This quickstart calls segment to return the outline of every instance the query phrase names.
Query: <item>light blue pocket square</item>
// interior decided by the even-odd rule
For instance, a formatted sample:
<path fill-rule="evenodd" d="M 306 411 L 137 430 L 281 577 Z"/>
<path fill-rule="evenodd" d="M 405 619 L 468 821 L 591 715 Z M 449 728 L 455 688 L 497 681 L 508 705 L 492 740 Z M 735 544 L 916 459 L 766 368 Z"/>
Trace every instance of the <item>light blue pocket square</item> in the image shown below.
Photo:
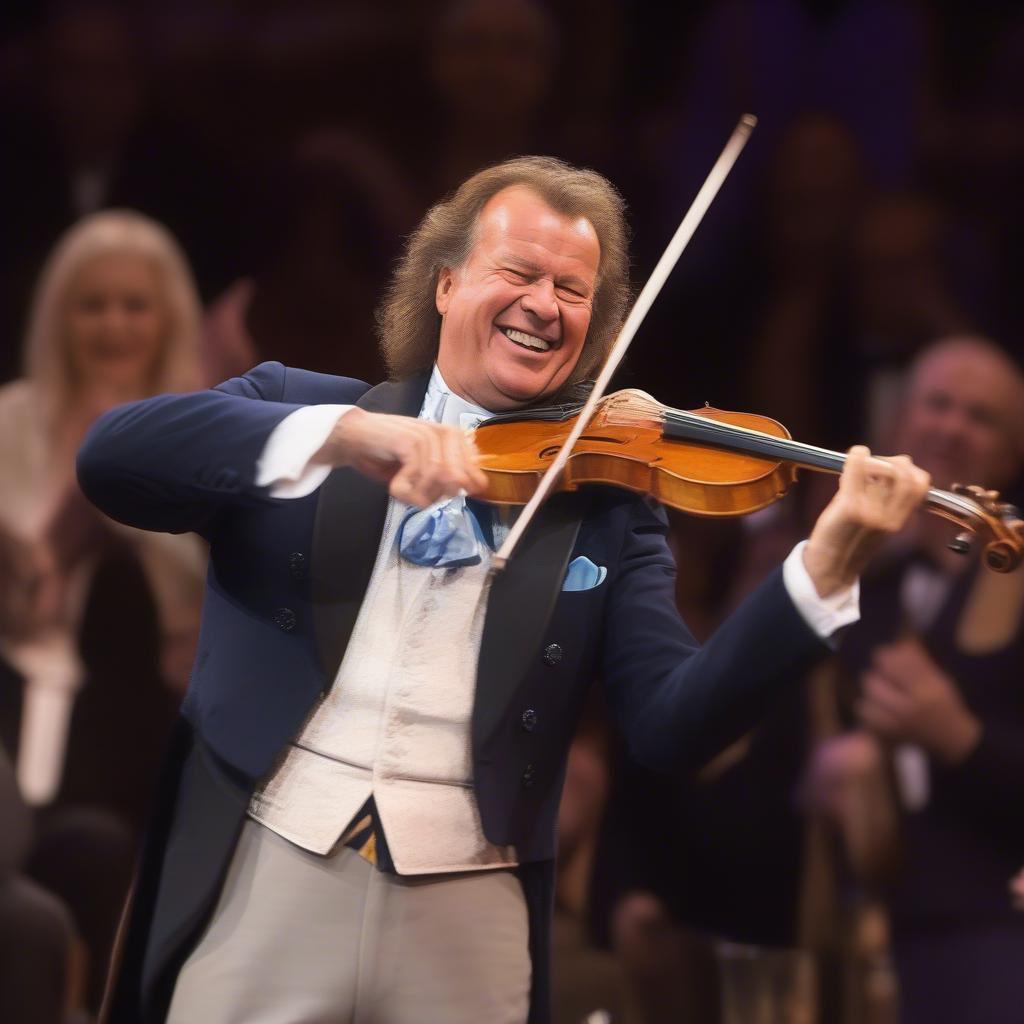
<path fill-rule="evenodd" d="M 598 586 L 603 582 L 607 575 L 607 567 L 597 565 L 585 556 L 578 556 L 569 564 L 562 590 L 572 592 L 589 590 Z"/>

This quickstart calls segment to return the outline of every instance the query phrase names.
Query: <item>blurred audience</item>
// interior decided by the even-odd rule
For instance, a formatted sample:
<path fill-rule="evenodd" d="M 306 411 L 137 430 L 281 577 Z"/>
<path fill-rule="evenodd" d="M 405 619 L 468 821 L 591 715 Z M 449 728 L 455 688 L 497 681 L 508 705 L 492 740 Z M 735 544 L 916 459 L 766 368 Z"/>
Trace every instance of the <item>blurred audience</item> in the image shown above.
<path fill-rule="evenodd" d="M 594 918 L 599 906 L 594 894 L 596 858 L 610 783 L 611 732 L 602 712 L 595 710 L 585 719 L 571 745 L 558 820 L 559 844 L 552 939 L 552 961 L 553 1021 L 557 1024 L 579 1024 L 602 1010 L 615 1022 L 628 1022 L 627 995 L 620 964 L 597 940 Z"/>
<path fill-rule="evenodd" d="M 444 115 L 433 138 L 433 200 L 450 191 L 478 169 L 512 155 L 541 151 L 542 125 L 552 112 L 548 106 L 558 50 L 557 28 L 545 6 L 535 0 L 455 0 L 447 5 L 437 23 L 426 70 Z"/>
<path fill-rule="evenodd" d="M 129 206 L 166 223 L 191 255 L 202 290 L 208 296 L 226 285 L 237 270 L 238 246 L 237 187 L 229 186 L 224 170 L 205 153 L 186 124 L 160 104 L 152 83 L 152 54 L 148 51 L 145 27 L 129 6 L 105 0 L 50 4 L 20 90 L 6 99 L 2 110 L 7 156 L 0 168 L 0 212 L 6 228 L 0 256 L 3 278 L 1 330 L 9 337 L 20 332 L 33 279 L 58 236 L 79 217 L 103 208 Z M 16 367 L 10 362 L 0 366 L 0 380 L 9 377 Z"/>
<path fill-rule="evenodd" d="M 74 1000 L 71 984 L 74 928 L 68 909 L 58 899 L 22 874 L 31 844 L 32 827 L 31 816 L 18 791 L 12 765 L 0 743 L 0 1019 L 11 1024 L 64 1024 Z"/>
<path fill-rule="evenodd" d="M 74 475 L 74 457 L 83 434 L 97 415 L 115 404 L 161 392 L 193 389 L 199 381 L 199 305 L 184 255 L 163 227 L 135 212 L 109 211 L 88 216 L 64 235 L 48 261 L 37 285 L 25 347 L 25 377 L 0 389 L 0 558 L 7 560 L 0 582 L 0 654 L 6 664 L 0 714 L 3 741 L 16 754 L 18 783 L 27 801 L 40 808 L 30 872 L 68 902 L 89 953 L 89 999 L 95 1008 L 133 855 L 133 836 L 140 828 L 163 742 L 183 692 L 195 647 L 206 555 L 198 538 L 142 533 L 103 519 L 81 496 Z"/>
<path fill-rule="evenodd" d="M 338 126 L 325 126 L 300 138 L 293 153 L 267 181 L 252 233 L 257 240 L 251 274 L 235 281 L 210 307 L 205 321 L 203 350 L 208 380 L 218 381 L 244 372 L 260 361 L 271 359 L 323 372 L 339 373 L 375 383 L 384 377 L 384 368 L 377 346 L 373 311 L 404 233 L 412 228 L 420 211 L 415 197 L 391 160 L 365 139 Z"/>
<path fill-rule="evenodd" d="M 850 370 L 856 387 L 850 389 L 856 397 L 848 399 L 850 423 L 860 423 L 862 441 L 875 446 L 891 444 L 901 382 L 912 359 L 932 339 L 967 331 L 971 325 L 960 303 L 960 290 L 954 283 L 949 218 L 944 210 L 923 196 L 911 194 L 877 196 L 864 210 L 853 239 L 852 287 L 853 339 Z"/>
<path fill-rule="evenodd" d="M 426 23 L 420 53 L 421 79 L 413 83 L 410 98 L 416 118 L 403 137 L 392 141 L 403 173 L 425 209 L 478 169 L 514 155 L 544 153 L 573 161 L 600 165 L 614 144 L 608 126 L 615 61 L 614 5 L 607 3 L 542 3 L 538 0 L 450 0 L 436 9 Z M 571 31 L 573 46 L 563 46 L 565 30 Z"/>
<path fill-rule="evenodd" d="M 758 268 L 760 302 L 753 306 L 748 390 L 751 407 L 780 419 L 796 437 L 825 444 L 826 414 L 835 397 L 823 394 L 820 382 L 847 339 L 848 301 L 845 292 L 850 273 L 852 235 L 863 208 L 866 193 L 860 152 L 848 130 L 832 117 L 811 114 L 798 120 L 783 138 L 771 166 L 762 267 Z"/>
<path fill-rule="evenodd" d="M 1024 910 L 1024 868 L 1012 878 L 1009 886 L 1013 905 L 1016 910 L 1020 911 Z"/>
<path fill-rule="evenodd" d="M 113 211 L 88 216 L 63 237 L 46 264 L 36 290 L 25 348 L 26 377 L 0 388 L 0 468 L 6 485 L 0 492 L 0 534 L 5 549 L 15 552 L 1 585 L 9 615 L 0 642 L 0 653 L 25 681 L 17 738 L 19 782 L 31 803 L 47 804 L 57 795 L 71 706 L 87 675 L 79 653 L 79 634 L 96 572 L 106 556 L 135 558 L 144 574 L 158 613 L 162 684 L 146 705 L 144 678 L 91 682 L 75 705 L 71 763 L 65 776 L 68 791 L 100 801 L 124 789 L 111 775 L 132 774 L 140 761 L 155 756 L 142 741 L 159 740 L 161 726 L 152 716 L 169 717 L 189 671 L 197 627 L 205 555 L 197 538 L 165 536 L 127 529 L 99 517 L 80 494 L 74 475 L 74 458 L 83 435 L 98 414 L 116 404 L 160 392 L 188 390 L 199 384 L 199 307 L 189 270 L 180 250 L 163 227 L 137 213 Z M 141 748 L 116 742 L 126 721 L 131 721 Z M 91 732 L 76 740 L 88 721 Z"/>
<path fill-rule="evenodd" d="M 787 949 L 798 945 L 803 834 L 797 791 L 808 744 L 804 691 L 795 689 L 780 699 L 760 728 L 719 756 L 694 777 L 668 780 L 628 763 L 620 767 L 606 841 L 618 854 L 614 884 L 618 897 L 612 917 L 613 943 L 646 1024 L 717 1021 L 722 994 L 716 968 L 716 937 L 760 948 Z"/>
<path fill-rule="evenodd" d="M 981 7 L 954 4 L 929 6 L 930 29 L 927 67 L 921 83 L 920 178 L 956 214 L 961 242 L 969 239 L 972 262 L 963 261 L 959 269 L 979 296 L 971 315 L 987 330 L 1005 338 L 1024 338 L 1024 317 L 1015 292 L 1024 250 L 1024 204 L 1019 186 L 1024 166 L 1024 9 L 1012 0 L 996 0 Z"/>
<path fill-rule="evenodd" d="M 912 181 L 920 83 L 927 55 L 928 19 L 924 5 L 884 0 L 721 0 L 703 5 L 703 15 L 690 42 L 691 60 L 678 62 L 681 73 L 668 115 L 671 125 L 662 154 L 662 188 L 667 198 L 694 194 L 736 119 L 747 110 L 759 116 L 759 126 L 707 226 L 702 252 L 695 262 L 701 267 L 727 267 L 759 210 L 762 186 L 781 141 L 800 118 L 824 112 L 846 126 L 866 167 L 866 178 L 886 189 L 907 187 Z"/>
<path fill-rule="evenodd" d="M 819 115 L 798 120 L 783 140 L 773 167 L 764 253 L 766 278 L 760 282 L 761 301 L 754 306 L 746 393 L 748 406 L 781 419 L 796 437 L 842 450 L 857 441 L 875 443 L 885 438 L 898 382 L 912 358 L 929 339 L 968 329 L 952 280 L 951 241 L 944 213 L 931 201 L 914 194 L 869 195 L 852 137 L 837 121 Z"/>
<path fill-rule="evenodd" d="M 814 787 L 843 834 L 853 861 L 876 860 L 878 851 L 899 841 L 903 867 L 883 891 L 890 915 L 903 1024 L 1011 1023 L 1024 1001 L 1024 977 L 1016 967 L 1024 956 L 1024 922 L 1011 908 L 1006 885 L 1024 858 L 1024 824 L 1018 811 L 1024 798 L 1024 698 L 1018 677 L 1024 644 L 1024 576 L 997 574 L 983 569 L 977 552 L 966 560 L 945 547 L 957 528 L 933 516 L 921 516 L 915 528 L 897 539 L 876 572 L 862 582 L 862 618 L 843 639 L 838 657 L 856 683 L 854 708 L 864 732 L 855 744 L 843 735 L 819 750 L 814 758 Z M 1024 465 L 1024 375 L 1008 356 L 985 338 L 957 337 L 931 346 L 913 363 L 896 425 L 896 445 L 931 472 L 938 487 L 967 481 L 1001 489 L 1015 484 Z M 879 780 L 878 763 L 890 763 L 897 814 L 885 814 L 886 787 L 876 787 L 871 828 L 865 828 L 856 795 L 868 775 Z"/>

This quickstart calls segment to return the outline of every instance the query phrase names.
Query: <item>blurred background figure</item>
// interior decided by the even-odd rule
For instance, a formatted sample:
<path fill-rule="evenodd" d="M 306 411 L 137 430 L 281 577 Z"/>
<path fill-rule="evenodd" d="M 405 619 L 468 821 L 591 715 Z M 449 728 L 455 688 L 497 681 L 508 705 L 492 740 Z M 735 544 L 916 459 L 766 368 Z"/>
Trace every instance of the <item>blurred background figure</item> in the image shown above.
<path fill-rule="evenodd" d="M 31 815 L 18 790 L 12 765 L 0 743 L 0 1019 L 17 1024 L 62 1024 L 75 1001 L 71 983 L 74 927 L 68 910 L 58 899 L 22 874 L 32 842 Z"/>
<path fill-rule="evenodd" d="M 845 636 L 838 655 L 853 684 L 853 709 L 864 731 L 856 741 L 841 735 L 815 751 L 811 788 L 842 834 L 847 855 L 853 865 L 886 861 L 885 848 L 900 848 L 900 869 L 876 888 L 889 910 L 903 1024 L 945 1024 L 967 1020 L 996 1024 L 1013 1022 L 1024 999 L 1024 984 L 1018 966 L 1024 953 L 1024 922 L 1011 908 L 1006 885 L 1024 857 L 1024 825 L 1018 811 L 1024 796 L 1024 694 L 1019 683 L 1024 647 L 1024 577 L 986 572 L 976 556 L 964 560 L 945 547 L 957 529 L 933 516 L 921 516 L 913 530 L 894 540 L 888 561 L 862 584 L 863 617 Z M 923 352 L 910 369 L 895 425 L 895 446 L 931 472 L 938 487 L 966 480 L 1012 492 L 1024 464 L 1024 375 L 1000 348 L 984 338 L 960 337 L 939 342 Z"/>
<path fill-rule="evenodd" d="M 858 441 L 877 445 L 890 440 L 894 396 L 909 362 L 930 339 L 969 329 L 968 316 L 961 310 L 954 284 L 955 258 L 945 212 L 932 201 L 914 193 L 873 193 L 865 179 L 862 158 L 849 131 L 832 117 L 809 115 L 800 118 L 783 138 L 771 170 L 762 261 L 755 274 L 753 319 L 746 324 L 751 344 L 743 401 L 783 421 L 795 436 L 815 437 L 826 446 L 843 449 Z"/>
<path fill-rule="evenodd" d="M 404 233 L 414 227 L 419 211 L 418 200 L 394 162 L 365 137 L 337 125 L 325 125 L 301 137 L 260 189 L 260 203 L 249 232 L 256 245 L 247 261 L 252 272 L 238 279 L 210 305 L 205 322 L 203 351 L 208 381 L 219 381 L 242 373 L 263 360 L 272 359 L 322 372 L 342 374 L 369 381 L 382 380 L 385 369 L 378 350 L 374 310 Z"/>
<path fill-rule="evenodd" d="M 552 981 L 555 1024 L 578 1024 L 603 1011 L 616 1023 L 634 1019 L 627 1011 L 627 992 L 621 967 L 603 939 L 607 924 L 598 919 L 606 910 L 596 889 L 601 875 L 596 861 L 609 791 L 612 753 L 610 727 L 603 706 L 594 701 L 570 749 L 558 819 L 559 847 L 556 874 L 555 911 L 552 936 Z"/>
<path fill-rule="evenodd" d="M 1024 336 L 1024 314 L 1016 298 L 1020 264 L 1024 254 L 1024 202 L 1017 184 L 1024 170 L 1024 13 L 1018 3 L 999 0 L 985 6 L 984 17 L 962 5 L 941 5 L 931 13 L 928 65 L 921 98 L 920 177 L 934 196 L 958 214 L 957 237 L 971 257 L 960 269 L 976 298 L 970 312 L 985 331 L 999 338 L 1018 339 Z"/>
<path fill-rule="evenodd" d="M 848 344 L 849 297 L 845 293 L 851 269 L 852 236 L 867 197 L 862 155 L 850 131 L 834 117 L 818 114 L 800 116 L 783 137 L 770 167 L 759 264 L 750 269 L 758 299 L 749 308 L 755 319 L 747 324 L 751 346 L 745 399 L 755 408 L 764 409 L 785 423 L 795 436 L 823 436 L 835 396 L 824 396 L 820 382 Z"/>
<path fill-rule="evenodd" d="M 545 6 L 535 0 L 457 0 L 448 4 L 435 29 L 427 67 L 428 78 L 435 91 L 441 114 L 438 124 L 431 126 L 433 194 L 427 197 L 431 201 L 450 191 L 476 170 L 505 158 L 509 153 L 548 152 L 542 141 L 554 113 L 549 106 L 559 46 L 557 28 Z"/>
<path fill-rule="evenodd" d="M 3 278 L 1 330 L 9 337 L 21 331 L 32 283 L 45 257 L 60 234 L 78 218 L 103 208 L 124 207 L 139 209 L 169 226 L 192 257 L 203 292 L 208 296 L 226 285 L 235 271 L 238 252 L 235 195 L 218 163 L 209 157 L 191 129 L 162 102 L 152 84 L 153 56 L 145 23 L 131 7 L 108 0 L 50 3 L 23 75 L 30 87 L 8 97 L 1 111 L 8 156 L 0 170 L 0 216 L 6 226 L 0 256 Z M 0 366 L 0 377 L 9 377 L 16 369 L 12 361 Z"/>
<path fill-rule="evenodd" d="M 853 239 L 852 289 L 853 350 L 846 369 L 855 387 L 848 388 L 846 436 L 850 436 L 852 424 L 860 424 L 864 442 L 887 449 L 892 442 L 901 388 L 909 363 L 933 339 L 970 330 L 970 320 L 955 282 L 963 281 L 946 210 L 933 201 L 916 193 L 878 195 L 865 207 Z"/>
<path fill-rule="evenodd" d="M 34 864 L 49 886 L 66 897 L 87 940 L 94 941 L 91 996 L 95 1006 L 132 855 L 166 735 L 183 692 L 194 653 L 206 557 L 198 538 L 142 533 L 105 520 L 81 496 L 73 470 L 78 443 L 95 417 L 115 404 L 161 392 L 193 389 L 199 381 L 199 306 L 191 276 L 179 247 L 161 225 L 130 211 L 109 211 L 86 217 L 63 237 L 46 264 L 37 286 L 25 348 L 26 376 L 0 389 L 0 555 L 6 563 L 0 579 L 0 653 L 6 666 L 0 694 L 0 736 L 16 758 L 19 785 L 28 802 L 40 808 Z"/>

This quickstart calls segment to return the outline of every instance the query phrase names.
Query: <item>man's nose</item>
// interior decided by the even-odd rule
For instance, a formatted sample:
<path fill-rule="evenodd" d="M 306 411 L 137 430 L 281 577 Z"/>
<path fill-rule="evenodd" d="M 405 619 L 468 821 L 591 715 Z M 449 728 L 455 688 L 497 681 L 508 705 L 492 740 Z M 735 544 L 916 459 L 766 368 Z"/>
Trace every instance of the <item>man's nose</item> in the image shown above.
<path fill-rule="evenodd" d="M 557 319 L 559 310 L 552 281 L 542 279 L 533 282 L 521 298 L 521 304 L 524 311 L 531 313 L 538 318 L 547 322 Z"/>

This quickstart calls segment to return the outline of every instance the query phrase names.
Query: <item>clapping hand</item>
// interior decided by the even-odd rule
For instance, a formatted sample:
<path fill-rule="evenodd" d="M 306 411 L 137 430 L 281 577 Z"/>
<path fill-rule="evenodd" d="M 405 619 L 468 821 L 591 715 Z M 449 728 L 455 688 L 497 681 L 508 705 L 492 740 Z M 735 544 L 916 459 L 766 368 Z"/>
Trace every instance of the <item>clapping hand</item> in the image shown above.
<path fill-rule="evenodd" d="M 964 703 L 954 682 L 933 660 L 917 638 L 908 637 L 874 649 L 870 665 L 861 678 L 861 695 L 857 705 L 857 713 L 863 725 L 881 737 L 897 742 L 915 743 L 948 763 L 956 763 L 963 759 L 977 743 L 982 727 Z"/>

